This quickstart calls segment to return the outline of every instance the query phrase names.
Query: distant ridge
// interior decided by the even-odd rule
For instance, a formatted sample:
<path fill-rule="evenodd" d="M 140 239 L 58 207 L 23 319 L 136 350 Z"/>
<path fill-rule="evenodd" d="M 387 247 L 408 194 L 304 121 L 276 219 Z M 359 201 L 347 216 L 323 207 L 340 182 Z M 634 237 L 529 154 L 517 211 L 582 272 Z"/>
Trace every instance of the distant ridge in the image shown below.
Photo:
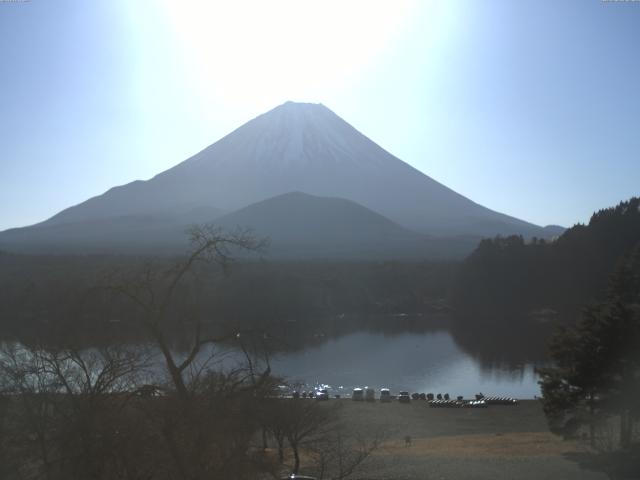
<path fill-rule="evenodd" d="M 417 257 L 427 251 L 427 238 L 400 226 L 388 219 L 354 202 L 344 199 L 313 196 L 299 192 L 291 192 L 262 201 L 220 218 L 216 223 L 229 229 L 236 227 L 249 227 L 259 236 L 266 236 L 271 239 L 270 254 L 277 257 Z"/>

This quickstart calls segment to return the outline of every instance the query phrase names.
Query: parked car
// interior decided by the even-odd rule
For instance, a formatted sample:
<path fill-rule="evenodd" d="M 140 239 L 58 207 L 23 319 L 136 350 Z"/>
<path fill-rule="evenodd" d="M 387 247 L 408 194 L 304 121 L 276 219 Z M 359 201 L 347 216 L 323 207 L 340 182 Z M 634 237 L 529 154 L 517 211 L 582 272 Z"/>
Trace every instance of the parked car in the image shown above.
<path fill-rule="evenodd" d="M 316 400 L 321 401 L 325 401 L 329 400 L 329 396 L 328 391 L 327 389 L 319 389 L 316 395 Z"/>
<path fill-rule="evenodd" d="M 385 403 L 391 402 L 392 399 L 391 396 L 390 390 L 387 388 L 382 388 L 380 391 L 380 402 Z"/>
<path fill-rule="evenodd" d="M 398 395 L 398 401 L 402 403 L 410 403 L 411 399 L 409 392 L 405 391 L 401 391 Z"/>
<path fill-rule="evenodd" d="M 355 401 L 363 401 L 364 399 L 364 392 L 362 388 L 354 388 L 352 394 L 352 400 Z"/>
<path fill-rule="evenodd" d="M 365 390 L 365 400 L 368 401 L 372 402 L 375 401 L 375 391 L 373 388 L 367 387 Z"/>

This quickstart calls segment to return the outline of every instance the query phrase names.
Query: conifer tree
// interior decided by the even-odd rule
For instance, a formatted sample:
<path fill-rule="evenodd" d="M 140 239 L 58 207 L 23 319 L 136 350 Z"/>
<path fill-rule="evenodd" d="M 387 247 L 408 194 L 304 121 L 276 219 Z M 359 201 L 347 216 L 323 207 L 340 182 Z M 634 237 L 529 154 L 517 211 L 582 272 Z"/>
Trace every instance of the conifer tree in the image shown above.
<path fill-rule="evenodd" d="M 552 339 L 550 351 L 554 366 L 540 370 L 544 409 L 552 431 L 567 435 L 575 434 L 581 426 L 588 425 L 591 442 L 594 446 L 596 423 L 613 415 L 620 417 L 620 446 L 627 449 L 632 441 L 633 425 L 639 414 L 637 398 L 640 393 L 640 244 L 623 261 L 612 277 L 606 301 L 598 305 L 586 308 L 578 325 L 562 329 Z"/>

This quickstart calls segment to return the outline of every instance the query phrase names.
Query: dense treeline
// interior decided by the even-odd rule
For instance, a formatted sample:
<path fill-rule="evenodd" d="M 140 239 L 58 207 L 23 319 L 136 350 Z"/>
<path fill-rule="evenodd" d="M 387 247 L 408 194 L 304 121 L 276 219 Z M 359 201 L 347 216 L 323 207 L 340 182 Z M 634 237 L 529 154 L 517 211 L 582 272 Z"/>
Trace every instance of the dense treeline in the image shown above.
<path fill-rule="evenodd" d="M 587 225 L 575 225 L 553 242 L 533 239 L 528 243 L 520 236 L 502 237 L 483 240 L 469 258 L 464 261 L 454 284 L 452 302 L 456 312 L 456 323 L 458 331 L 466 331 L 478 341 L 478 334 L 485 332 L 509 338 L 519 331 L 528 336 L 535 332 L 543 341 L 555 322 L 574 322 L 585 305 L 602 300 L 609 277 L 622 257 L 640 242 L 640 198 L 633 198 L 614 207 L 601 210 L 594 214 Z"/>
<path fill-rule="evenodd" d="M 441 317 L 448 312 L 447 299 L 451 282 L 458 264 L 453 262 L 382 262 L 310 261 L 269 262 L 257 260 L 236 262 L 227 274 L 209 264 L 198 266 L 198 275 L 188 279 L 177 294 L 180 299 L 174 306 L 174 319 L 186 314 L 198 317 L 207 328 L 220 331 L 253 329 L 273 333 L 287 331 L 291 336 L 321 332 L 328 335 L 374 324 L 377 317 L 397 313 L 424 314 Z M 135 340 L 144 336 L 128 318 L 137 314 L 130 304 L 110 294 L 104 287 L 122 272 L 141 274 L 150 269 L 169 269 L 176 258 L 151 258 L 123 256 L 39 256 L 0 254 L 0 335 L 27 339 L 35 337 L 54 339 L 57 331 L 66 336 L 70 330 L 69 324 L 83 327 L 77 330 L 104 343 L 112 342 L 116 337 Z M 176 339 L 183 328 L 176 322 Z"/>

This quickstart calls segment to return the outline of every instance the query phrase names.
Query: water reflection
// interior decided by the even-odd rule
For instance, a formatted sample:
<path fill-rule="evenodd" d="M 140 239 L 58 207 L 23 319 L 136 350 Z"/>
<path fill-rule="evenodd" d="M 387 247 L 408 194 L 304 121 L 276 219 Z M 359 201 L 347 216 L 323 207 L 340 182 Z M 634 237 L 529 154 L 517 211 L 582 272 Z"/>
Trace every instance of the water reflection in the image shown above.
<path fill-rule="evenodd" d="M 304 350 L 279 354 L 270 362 L 274 373 L 285 376 L 292 380 L 298 380 L 307 385 L 328 384 L 334 387 L 343 386 L 347 390 L 355 386 L 389 387 L 394 391 L 407 390 L 414 392 L 446 392 L 467 397 L 479 392 L 523 398 L 532 398 L 540 393 L 533 365 L 525 364 L 515 370 L 510 366 L 493 365 L 489 367 L 483 367 L 480 362 L 461 349 L 448 331 L 441 330 L 436 332 L 394 334 L 390 335 L 379 332 L 357 332 L 331 339 L 319 345 L 308 347 Z"/>
<path fill-rule="evenodd" d="M 242 342 L 257 341 L 256 350 L 263 348 L 269 351 L 270 363 L 273 373 L 304 385 L 306 389 L 323 384 L 331 385 L 333 394 L 348 394 L 354 386 L 388 387 L 394 392 L 399 391 L 445 393 L 470 397 L 479 392 L 489 395 L 513 396 L 519 398 L 532 398 L 540 393 L 534 366 L 543 358 L 537 345 L 543 345 L 544 334 L 540 332 L 474 332 L 468 328 L 458 328 L 443 317 L 386 315 L 377 317 L 353 316 L 340 316 L 328 319 L 308 319 L 294 323 L 287 323 L 258 334 L 253 338 L 242 336 L 227 343 L 204 351 L 199 356 L 200 367 L 215 352 L 210 368 L 232 369 L 246 360 L 240 348 Z M 114 343 L 122 345 L 135 345 L 151 354 L 150 378 L 164 375 L 164 362 L 154 345 L 126 337 Z M 191 339 L 177 332 L 172 336 L 177 357 L 186 356 Z M 87 341 L 82 348 L 92 348 L 95 344 Z"/>

